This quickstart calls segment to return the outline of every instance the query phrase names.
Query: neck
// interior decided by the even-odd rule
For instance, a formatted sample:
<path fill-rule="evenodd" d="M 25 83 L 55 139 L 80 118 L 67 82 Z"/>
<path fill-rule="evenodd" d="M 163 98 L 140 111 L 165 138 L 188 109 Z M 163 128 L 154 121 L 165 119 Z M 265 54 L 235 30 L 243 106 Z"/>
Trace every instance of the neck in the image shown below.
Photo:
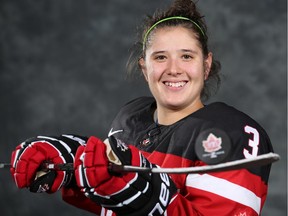
<path fill-rule="evenodd" d="M 204 107 L 203 103 L 201 101 L 191 106 L 187 107 L 183 109 L 170 109 L 165 107 L 157 106 L 157 108 L 154 115 L 154 119 L 157 120 L 158 123 L 162 125 L 170 125 L 184 118 L 200 109 Z"/>

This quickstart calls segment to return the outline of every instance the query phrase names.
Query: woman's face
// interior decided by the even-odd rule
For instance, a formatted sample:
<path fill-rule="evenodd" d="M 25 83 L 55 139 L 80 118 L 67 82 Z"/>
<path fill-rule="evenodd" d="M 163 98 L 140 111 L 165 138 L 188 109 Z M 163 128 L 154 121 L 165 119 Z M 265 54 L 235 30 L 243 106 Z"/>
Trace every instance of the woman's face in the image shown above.
<path fill-rule="evenodd" d="M 204 58 L 200 44 L 191 30 L 179 26 L 177 27 L 165 27 L 155 30 L 150 37 L 149 44 L 146 51 L 145 59 L 140 59 L 140 64 L 145 77 L 148 83 L 151 92 L 155 98 L 157 103 L 157 107 L 172 110 L 192 109 L 196 106 L 203 105 L 201 101 L 201 92 L 204 85 L 204 81 L 208 76 L 212 61 L 212 56 L 211 52 L 205 60 Z"/>

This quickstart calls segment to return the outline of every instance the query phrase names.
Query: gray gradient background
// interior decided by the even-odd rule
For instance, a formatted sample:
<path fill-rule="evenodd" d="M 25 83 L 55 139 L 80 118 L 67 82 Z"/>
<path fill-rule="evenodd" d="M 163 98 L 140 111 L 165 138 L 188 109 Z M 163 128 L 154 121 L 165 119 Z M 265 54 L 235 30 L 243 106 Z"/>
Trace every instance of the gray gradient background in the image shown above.
<path fill-rule="evenodd" d="M 17 144 L 29 137 L 42 134 L 76 133 L 86 135 L 94 135 L 104 138 L 110 123 L 120 107 L 129 100 L 139 96 L 149 94 L 146 84 L 142 81 L 125 81 L 125 64 L 128 57 L 128 50 L 134 40 L 135 30 L 145 14 L 150 13 L 158 6 L 166 5 L 171 1 L 155 0 L 97 0 L 92 1 L 60 0 L 0 0 L 0 96 L 1 102 L 0 111 L 0 161 L 10 161 L 10 153 Z M 272 168 L 268 198 L 262 215 L 283 216 L 287 214 L 287 167 L 286 160 L 287 152 L 286 97 L 287 79 L 286 70 L 287 4 L 286 0 L 200 0 L 198 4 L 206 18 L 210 34 L 211 48 L 223 66 L 222 72 L 226 77 L 218 94 L 211 101 L 220 100 L 232 105 L 252 116 L 266 129 L 274 145 L 275 151 L 281 155 L 282 160 L 274 164 Z M 16 189 L 8 170 L 0 170 L 0 216 L 25 216 L 36 215 L 47 216 L 58 215 L 65 216 L 92 215 L 70 206 L 61 201 L 59 194 L 32 194 L 26 190 Z"/>

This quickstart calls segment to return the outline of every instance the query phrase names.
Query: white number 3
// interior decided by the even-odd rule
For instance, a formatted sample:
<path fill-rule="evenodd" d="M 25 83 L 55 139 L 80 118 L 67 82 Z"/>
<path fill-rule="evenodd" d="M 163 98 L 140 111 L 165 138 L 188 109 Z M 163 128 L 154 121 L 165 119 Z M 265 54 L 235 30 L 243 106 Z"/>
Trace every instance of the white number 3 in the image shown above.
<path fill-rule="evenodd" d="M 248 144 L 251 148 L 252 146 L 252 153 L 251 153 L 246 149 L 245 148 L 243 152 L 245 157 L 245 158 L 249 158 L 256 157 L 258 154 L 259 138 L 259 132 L 254 128 L 249 126 L 245 126 L 244 130 L 245 130 L 246 133 L 251 134 L 253 135 L 253 139 L 249 139 L 249 143 Z"/>

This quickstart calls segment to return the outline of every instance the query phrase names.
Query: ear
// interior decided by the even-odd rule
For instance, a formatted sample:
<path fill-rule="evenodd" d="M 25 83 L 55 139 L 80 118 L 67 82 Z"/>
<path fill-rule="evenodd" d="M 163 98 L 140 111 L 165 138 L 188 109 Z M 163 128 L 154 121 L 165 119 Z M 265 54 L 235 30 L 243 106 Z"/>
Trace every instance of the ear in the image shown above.
<path fill-rule="evenodd" d="M 209 52 L 207 57 L 204 61 L 204 79 L 207 80 L 207 79 L 209 76 L 209 75 L 211 68 L 213 59 L 213 55 L 212 52 Z"/>
<path fill-rule="evenodd" d="M 147 74 L 147 70 L 144 58 L 142 57 L 141 57 L 138 62 L 139 66 L 141 69 L 144 76 L 147 82 L 148 79 Z"/>

